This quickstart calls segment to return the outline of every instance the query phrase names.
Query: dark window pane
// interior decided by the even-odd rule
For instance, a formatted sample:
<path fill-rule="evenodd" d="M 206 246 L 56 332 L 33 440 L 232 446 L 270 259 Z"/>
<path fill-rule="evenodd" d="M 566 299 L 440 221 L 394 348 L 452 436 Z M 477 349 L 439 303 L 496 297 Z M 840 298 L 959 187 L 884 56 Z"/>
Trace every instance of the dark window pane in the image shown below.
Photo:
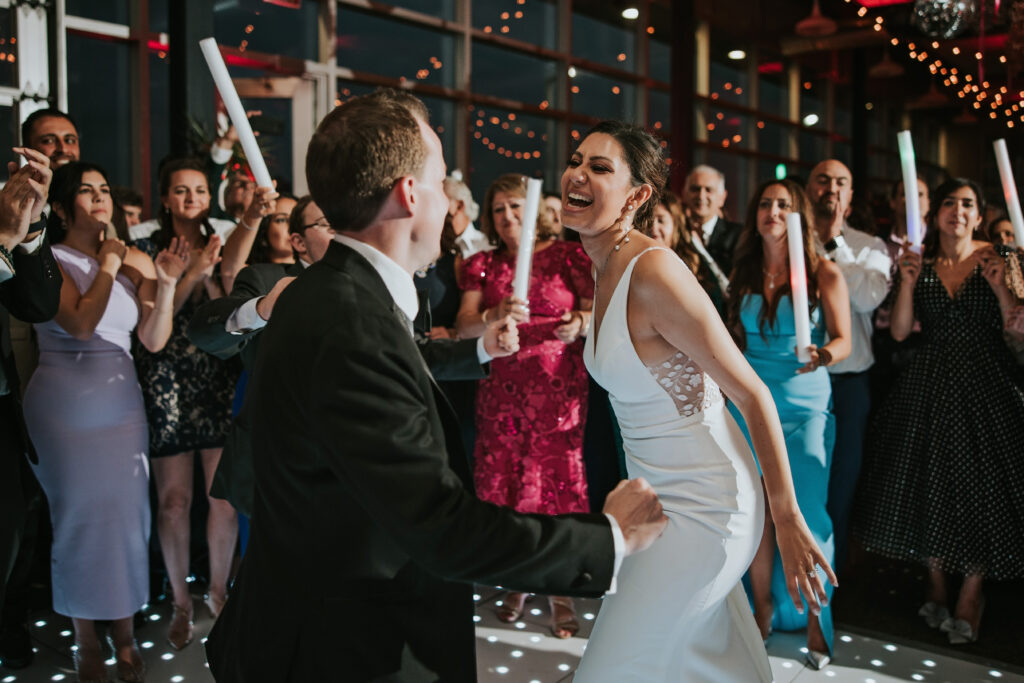
<path fill-rule="evenodd" d="M 454 87 L 455 42 L 452 35 L 414 26 L 401 22 L 339 8 L 337 65 L 353 70 L 450 87 Z"/>
<path fill-rule="evenodd" d="M 605 17 L 600 18 L 573 12 L 572 33 L 573 39 L 572 54 L 580 58 L 630 71 L 636 71 L 638 64 L 636 51 L 635 22 L 621 21 L 629 25 L 628 27 L 612 23 Z"/>
<path fill-rule="evenodd" d="M 130 9 L 129 0 L 105 0 L 98 2 L 94 0 L 66 0 L 66 14 L 121 24 L 130 24 Z"/>
<path fill-rule="evenodd" d="M 13 9 L 0 9 L 0 85 L 18 87 L 16 66 L 17 52 L 17 45 L 13 30 Z"/>
<path fill-rule="evenodd" d="M 651 23 L 646 29 L 649 40 L 649 67 L 650 77 L 667 83 L 671 81 L 671 44 L 668 39 L 671 34 L 671 7 L 652 3 L 650 7 L 651 17 Z"/>
<path fill-rule="evenodd" d="M 635 100 L 636 86 L 631 83 L 624 83 L 577 68 L 576 75 L 572 80 L 572 111 L 598 118 L 612 118 L 635 122 Z"/>
<path fill-rule="evenodd" d="M 224 3 L 214 3 L 214 24 L 216 41 L 225 46 L 293 57 L 301 59 L 318 59 L 318 28 L 317 24 L 318 2 L 303 2 L 298 10 L 271 4 L 245 3 L 243 7 L 234 2 Z"/>
<path fill-rule="evenodd" d="M 130 185 L 135 181 L 131 174 L 131 157 L 133 150 L 131 142 L 131 101 L 138 95 L 133 92 L 130 74 L 131 45 L 92 39 L 69 33 L 67 37 L 68 89 L 68 106 L 77 123 L 81 140 L 81 155 L 83 160 L 97 163 L 107 170 L 111 184 Z M 111 106 L 111 102 L 124 103 L 123 106 Z"/>
<path fill-rule="evenodd" d="M 455 0 L 386 0 L 385 4 L 409 9 L 421 13 L 449 20 L 454 19 L 455 5 Z"/>
<path fill-rule="evenodd" d="M 758 68 L 759 74 L 759 109 L 764 112 L 784 117 L 789 117 L 788 79 L 782 61 L 778 59 L 761 60 Z"/>
<path fill-rule="evenodd" d="M 662 91 L 652 90 L 649 93 L 649 107 L 648 126 L 652 129 L 659 132 L 664 135 L 668 135 L 671 131 L 671 98 L 670 93 Z"/>
<path fill-rule="evenodd" d="M 727 196 L 726 203 L 723 210 L 728 220 L 743 221 L 746 215 L 747 203 L 750 199 L 750 194 L 754 188 L 749 187 L 748 172 L 752 160 L 742 155 L 730 153 L 726 150 L 711 150 L 708 154 L 708 164 L 722 172 L 725 177 Z"/>
<path fill-rule="evenodd" d="M 470 148 L 471 169 L 468 178 L 473 195 L 481 202 L 490 183 L 502 174 L 516 172 L 531 177 L 544 178 L 546 190 L 554 190 L 558 187 L 565 160 L 556 153 L 556 123 L 549 119 L 521 114 L 498 108 L 486 107 L 477 107 L 470 117 L 470 125 L 473 130 Z"/>
<path fill-rule="evenodd" d="M 554 0 L 530 0 L 529 4 L 519 4 L 511 0 L 475 0 L 472 4 L 472 23 L 474 27 L 487 33 L 507 37 L 553 49 L 557 48 L 557 12 Z"/>
<path fill-rule="evenodd" d="M 719 62 L 713 60 L 710 65 L 710 84 L 711 92 L 717 94 L 722 101 L 745 105 L 749 103 L 749 90 L 746 69 L 742 62 Z"/>
<path fill-rule="evenodd" d="M 771 121 L 763 121 L 763 128 L 759 126 L 758 133 L 758 150 L 764 153 L 786 158 L 791 157 L 790 146 L 790 134 L 793 128 Z"/>
<path fill-rule="evenodd" d="M 709 109 L 711 117 L 707 125 L 708 131 L 708 141 L 725 148 L 750 148 L 750 120 L 748 116 L 731 110 L 718 108 L 712 105 Z"/>
<path fill-rule="evenodd" d="M 170 0 L 148 0 L 149 18 L 150 28 L 152 32 L 168 32 L 168 12 L 169 14 L 168 4 Z M 81 0 L 85 3 L 89 0 Z"/>
<path fill-rule="evenodd" d="M 824 136 L 810 132 L 804 129 L 799 132 L 799 159 L 804 162 L 813 165 L 826 158 L 826 139 Z"/>
<path fill-rule="evenodd" d="M 556 78 L 562 77 L 555 62 L 477 42 L 473 42 L 472 51 L 473 70 L 470 87 L 476 93 L 516 100 L 534 105 L 555 106 Z"/>
<path fill-rule="evenodd" d="M 156 200 L 159 194 L 158 187 L 158 170 L 161 161 L 170 154 L 170 129 L 168 123 L 170 119 L 169 96 L 169 63 L 166 53 L 150 53 L 149 62 L 150 87 L 149 91 L 151 124 L 150 129 L 150 147 L 152 166 L 152 180 L 150 188 L 135 187 L 142 192 L 150 192 L 150 196 Z M 155 200 L 152 209 L 155 214 L 160 205 Z"/>

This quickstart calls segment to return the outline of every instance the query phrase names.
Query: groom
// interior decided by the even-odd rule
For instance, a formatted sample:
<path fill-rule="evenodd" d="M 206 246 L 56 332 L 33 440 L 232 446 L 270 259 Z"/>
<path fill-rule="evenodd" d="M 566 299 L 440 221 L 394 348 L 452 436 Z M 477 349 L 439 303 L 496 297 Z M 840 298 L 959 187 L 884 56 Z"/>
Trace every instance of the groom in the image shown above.
<path fill-rule="evenodd" d="M 527 516 L 477 500 L 472 494 L 468 462 L 460 447 L 458 422 L 420 357 L 410 329 L 418 303 L 411 273 L 436 259 L 447 202 L 443 189 L 445 170 L 440 141 L 429 125 L 425 107 L 416 97 L 393 90 L 352 99 L 326 117 L 309 143 L 307 177 L 313 198 L 339 233 L 325 255 L 284 291 L 264 332 L 251 392 L 256 493 L 252 539 L 230 599 L 211 633 L 207 647 L 211 671 L 220 683 L 250 681 L 474 681 L 475 663 L 472 581 L 555 595 L 600 596 L 611 588 L 622 557 L 650 546 L 667 523 L 653 490 L 643 481 L 624 482 L 608 497 L 604 515 Z"/>

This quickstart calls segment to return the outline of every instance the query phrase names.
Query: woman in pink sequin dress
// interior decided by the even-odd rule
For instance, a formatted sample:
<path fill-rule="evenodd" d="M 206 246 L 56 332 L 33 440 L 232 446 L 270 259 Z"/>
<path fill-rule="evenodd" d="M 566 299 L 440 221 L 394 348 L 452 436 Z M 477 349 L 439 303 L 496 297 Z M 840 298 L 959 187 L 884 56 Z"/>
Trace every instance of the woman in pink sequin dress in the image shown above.
<path fill-rule="evenodd" d="M 555 240 L 538 225 L 527 303 L 511 296 L 526 192 L 523 176 L 511 174 L 499 177 L 488 189 L 481 217 L 482 228 L 497 248 L 476 254 L 464 263 L 460 281 L 463 294 L 456 325 L 460 337 L 479 336 L 487 325 L 510 315 L 519 327 L 520 351 L 512 357 L 492 360 L 489 378 L 480 381 L 476 401 L 476 440 L 474 452 L 474 475 L 477 497 L 525 513 L 562 514 L 590 511 L 582 452 L 587 403 L 588 381 L 582 358 L 583 339 L 589 327 L 593 293 L 591 262 L 579 244 Z M 570 598 L 551 597 L 552 633 L 566 639 L 579 630 Z M 504 621 L 516 621 L 523 611 L 524 593 L 508 593 L 497 614 Z"/>

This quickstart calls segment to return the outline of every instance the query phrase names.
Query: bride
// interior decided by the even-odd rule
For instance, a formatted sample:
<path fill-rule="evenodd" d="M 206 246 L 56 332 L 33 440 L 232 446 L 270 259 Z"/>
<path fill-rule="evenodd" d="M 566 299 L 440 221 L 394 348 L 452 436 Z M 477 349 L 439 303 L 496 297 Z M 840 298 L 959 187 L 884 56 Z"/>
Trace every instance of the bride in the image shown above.
<path fill-rule="evenodd" d="M 630 478 L 644 476 L 657 491 L 670 522 L 661 539 L 646 552 L 625 558 L 619 574 L 617 592 L 605 600 L 575 679 L 576 683 L 636 681 L 739 682 L 772 680 L 767 655 L 740 581 L 756 553 L 763 526 L 764 507 L 761 478 L 744 436 L 724 407 L 723 391 L 745 417 L 756 450 L 791 597 L 798 610 L 807 606 L 816 615 L 827 599 L 822 579 L 837 583 L 833 572 L 811 535 L 797 506 L 780 423 L 770 394 L 738 350 L 700 284 L 675 254 L 638 232 L 650 224 L 667 171 L 658 143 L 639 127 L 608 120 L 589 131 L 571 157 L 562 178 L 563 224 L 580 233 L 584 248 L 595 264 L 596 286 L 592 323 L 583 356 L 592 376 L 608 390 L 622 432 Z"/>

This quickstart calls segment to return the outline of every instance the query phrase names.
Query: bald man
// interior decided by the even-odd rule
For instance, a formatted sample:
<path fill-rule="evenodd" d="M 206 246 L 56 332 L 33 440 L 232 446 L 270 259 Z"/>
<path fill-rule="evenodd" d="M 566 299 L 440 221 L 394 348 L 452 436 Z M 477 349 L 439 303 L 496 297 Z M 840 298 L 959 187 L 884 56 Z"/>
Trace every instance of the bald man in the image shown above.
<path fill-rule="evenodd" d="M 831 468 L 828 498 L 828 511 L 833 522 L 836 551 L 835 569 L 841 570 L 846 556 L 849 521 L 854 492 L 861 465 L 864 433 L 870 406 L 868 371 L 874 362 L 871 342 L 873 313 L 889 292 L 891 260 L 886 245 L 881 239 L 850 227 L 847 222 L 853 191 L 852 174 L 846 165 L 834 158 L 818 163 L 811 172 L 806 189 L 812 205 L 815 228 L 824 250 L 824 255 L 838 265 L 846 280 L 850 297 L 852 349 L 847 359 L 828 368 L 832 382 L 834 414 L 836 418 L 836 439 Z"/>

